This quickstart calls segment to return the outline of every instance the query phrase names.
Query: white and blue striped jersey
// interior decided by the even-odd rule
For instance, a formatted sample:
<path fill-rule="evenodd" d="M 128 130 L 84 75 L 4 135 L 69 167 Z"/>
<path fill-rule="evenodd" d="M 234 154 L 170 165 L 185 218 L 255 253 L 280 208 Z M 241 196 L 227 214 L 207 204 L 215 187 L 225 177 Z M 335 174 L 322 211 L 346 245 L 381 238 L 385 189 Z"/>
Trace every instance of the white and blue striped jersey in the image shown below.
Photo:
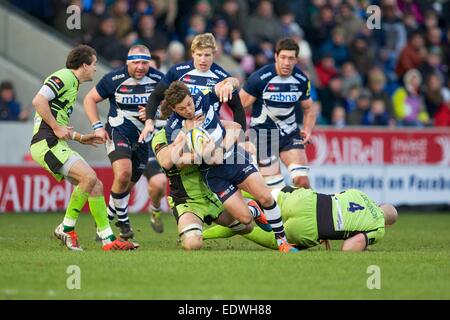
<path fill-rule="evenodd" d="M 225 70 L 215 63 L 212 64 L 210 70 L 203 72 L 196 69 L 192 60 L 191 61 L 179 64 L 171 67 L 162 80 L 162 83 L 168 86 L 175 81 L 181 81 L 187 85 L 192 95 L 193 96 L 202 91 L 208 89 L 214 90 L 214 86 L 230 76 Z M 215 111 L 218 112 L 221 104 L 217 104 Z"/>
<path fill-rule="evenodd" d="M 144 122 L 139 119 L 138 114 L 138 106 L 145 106 L 150 95 L 153 91 L 158 82 L 162 79 L 164 75 L 156 69 L 150 68 L 146 76 L 139 80 L 134 79 L 129 75 L 127 65 L 118 69 L 112 71 L 104 76 L 99 82 L 96 87 L 99 94 L 103 99 L 109 99 L 110 107 L 108 115 L 108 125 L 128 136 L 138 136 L 144 127 Z"/>
<path fill-rule="evenodd" d="M 193 96 L 193 100 L 195 107 L 195 116 L 202 115 L 204 116 L 204 120 L 202 127 L 207 130 L 210 136 L 216 145 L 220 144 L 225 136 L 226 132 L 215 109 L 217 108 L 219 103 L 217 100 L 217 96 L 211 90 L 207 89 L 199 92 Z M 183 126 L 185 118 L 174 112 L 169 118 L 165 128 L 168 144 L 171 144 L 174 140 Z"/>
<path fill-rule="evenodd" d="M 306 100 L 310 98 L 310 82 L 306 75 L 297 67 L 294 67 L 292 74 L 287 77 L 279 76 L 276 71 L 275 64 L 269 64 L 251 74 L 243 88 L 249 94 L 257 98 L 252 108 L 251 121 L 250 127 L 257 129 L 279 129 L 281 136 L 287 135 L 298 129 L 298 125 L 296 121 L 295 112 L 294 108 L 299 106 L 300 101 Z"/>

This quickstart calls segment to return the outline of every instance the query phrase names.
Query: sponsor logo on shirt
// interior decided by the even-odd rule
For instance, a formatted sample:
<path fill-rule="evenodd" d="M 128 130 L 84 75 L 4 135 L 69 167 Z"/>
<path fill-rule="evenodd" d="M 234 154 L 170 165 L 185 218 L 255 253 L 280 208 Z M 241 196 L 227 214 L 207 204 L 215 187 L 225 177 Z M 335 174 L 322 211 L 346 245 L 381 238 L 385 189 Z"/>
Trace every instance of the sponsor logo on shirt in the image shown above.
<path fill-rule="evenodd" d="M 281 102 L 297 102 L 299 97 L 299 96 L 296 92 L 296 94 L 285 93 L 279 92 L 277 93 L 271 93 L 268 100 L 272 101 Z"/>
<path fill-rule="evenodd" d="M 182 65 L 177 67 L 176 66 L 176 70 L 180 70 L 189 69 L 190 67 L 190 65 Z"/>
<path fill-rule="evenodd" d="M 170 124 L 171 129 L 174 129 L 177 125 L 179 121 L 179 119 L 175 119 L 171 125 Z"/>
<path fill-rule="evenodd" d="M 215 71 L 214 69 L 214 73 L 218 74 L 225 78 L 226 78 L 229 76 L 227 75 L 223 72 L 220 70 L 216 69 Z"/>
<path fill-rule="evenodd" d="M 306 81 L 306 78 L 300 74 L 299 73 L 295 73 L 295 77 L 297 77 L 304 81 Z"/>
<path fill-rule="evenodd" d="M 116 75 L 112 77 L 112 81 L 114 81 L 125 77 L 125 74 L 119 74 L 117 75 Z"/>
<path fill-rule="evenodd" d="M 201 90 L 210 89 L 206 86 L 202 86 L 188 85 L 188 87 L 190 91 L 191 95 L 193 95 L 198 94 L 196 93 L 203 91 Z"/>
<path fill-rule="evenodd" d="M 293 92 L 299 91 L 299 89 L 297 85 L 295 85 L 291 84 L 290 87 L 290 91 L 292 92 L 295 91 Z"/>
<path fill-rule="evenodd" d="M 272 84 L 271 83 L 268 87 L 268 91 L 276 91 L 280 89 L 280 87 L 278 87 Z"/>
<path fill-rule="evenodd" d="M 263 80 L 268 77 L 272 75 L 272 72 L 266 72 L 268 73 L 265 73 L 259 77 L 261 78 L 259 79 Z"/>
<path fill-rule="evenodd" d="M 195 83 L 196 81 L 196 80 L 192 78 L 188 75 L 186 76 L 182 79 L 183 82 L 188 83 Z"/>
<path fill-rule="evenodd" d="M 121 95 L 116 95 L 116 100 L 118 103 L 125 104 L 146 104 L 148 100 L 148 95 L 143 94 L 137 95 L 139 94 L 133 95 L 134 94 L 129 95 L 119 94 Z"/>
<path fill-rule="evenodd" d="M 48 80 L 57 90 L 61 90 L 64 86 L 64 84 L 62 80 L 56 76 L 53 76 Z"/>
<path fill-rule="evenodd" d="M 195 103 L 195 107 L 196 111 L 198 109 L 203 98 L 203 96 L 199 96 L 196 102 Z"/>
<path fill-rule="evenodd" d="M 252 165 L 250 165 L 245 168 L 243 170 L 245 174 L 247 173 L 255 167 Z"/>
<path fill-rule="evenodd" d="M 152 77 L 154 77 L 160 80 L 163 78 L 158 74 L 154 73 L 153 73 L 149 75 Z"/>
<path fill-rule="evenodd" d="M 130 93 L 134 90 L 131 88 L 129 88 L 125 86 L 121 86 L 118 91 L 122 93 Z"/>
<path fill-rule="evenodd" d="M 206 86 L 211 87 L 215 86 L 217 83 L 217 81 L 213 79 L 207 79 Z"/>

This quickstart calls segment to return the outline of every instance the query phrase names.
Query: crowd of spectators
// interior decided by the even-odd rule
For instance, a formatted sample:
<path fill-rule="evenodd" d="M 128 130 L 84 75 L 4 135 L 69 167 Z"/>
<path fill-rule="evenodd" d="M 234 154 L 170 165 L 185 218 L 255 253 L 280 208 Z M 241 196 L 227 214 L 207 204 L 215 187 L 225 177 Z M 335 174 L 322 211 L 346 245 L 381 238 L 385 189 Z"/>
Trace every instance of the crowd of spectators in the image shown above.
<path fill-rule="evenodd" d="M 320 113 L 317 123 L 341 127 L 350 125 L 401 126 L 450 126 L 450 97 L 448 69 L 450 62 L 450 1 L 438 0 L 254 0 L 64 0 L 33 0 L 27 1 L 9 0 L 14 4 L 39 18 L 76 42 L 90 44 L 114 67 L 122 65 L 130 46 L 138 43 L 146 45 L 161 59 L 161 71 L 165 72 L 173 65 L 189 58 L 190 42 L 195 35 L 210 31 L 215 35 L 219 48 L 215 61 L 233 75 L 244 81 L 249 74 L 274 59 L 274 45 L 281 37 L 292 37 L 300 45 L 299 66 L 311 79 L 315 103 Z M 70 4 L 81 7 L 81 29 L 69 30 L 66 23 L 69 13 L 65 10 Z M 373 30 L 368 27 L 367 20 L 374 11 L 366 12 L 370 4 L 380 7 L 380 25 Z"/>

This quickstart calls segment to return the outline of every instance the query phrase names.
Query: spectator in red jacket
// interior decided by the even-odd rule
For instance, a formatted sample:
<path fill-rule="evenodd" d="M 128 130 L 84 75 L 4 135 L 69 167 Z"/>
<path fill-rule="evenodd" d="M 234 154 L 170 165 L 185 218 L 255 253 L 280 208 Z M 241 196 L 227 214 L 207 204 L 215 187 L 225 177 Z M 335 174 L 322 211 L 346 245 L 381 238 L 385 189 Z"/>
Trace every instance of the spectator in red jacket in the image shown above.
<path fill-rule="evenodd" d="M 316 72 L 319 82 L 316 86 L 323 88 L 327 87 L 329 83 L 332 78 L 338 75 L 338 73 L 335 67 L 335 63 L 333 57 L 329 54 L 325 54 L 321 59 L 319 63 L 316 66 Z"/>
<path fill-rule="evenodd" d="M 426 56 L 426 50 L 423 37 L 419 32 L 416 32 L 411 35 L 409 40 L 405 48 L 401 52 L 396 69 L 396 75 L 400 78 L 409 70 L 417 68 L 424 60 Z"/>
<path fill-rule="evenodd" d="M 434 120 L 434 125 L 437 127 L 450 127 L 450 99 L 442 103 L 439 110 L 436 114 Z"/>

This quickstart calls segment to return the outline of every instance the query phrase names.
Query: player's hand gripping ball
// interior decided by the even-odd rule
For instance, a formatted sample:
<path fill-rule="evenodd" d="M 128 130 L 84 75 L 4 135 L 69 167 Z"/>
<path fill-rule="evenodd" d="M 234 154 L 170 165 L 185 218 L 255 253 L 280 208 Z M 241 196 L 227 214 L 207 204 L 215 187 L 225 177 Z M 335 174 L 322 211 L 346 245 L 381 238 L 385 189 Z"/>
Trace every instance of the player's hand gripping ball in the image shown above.
<path fill-rule="evenodd" d="M 190 151 L 195 154 L 201 157 L 203 153 L 204 145 L 206 143 L 210 142 L 211 138 L 209 134 L 204 128 L 200 127 L 196 127 L 190 130 L 189 130 L 186 136 L 187 144 Z"/>

